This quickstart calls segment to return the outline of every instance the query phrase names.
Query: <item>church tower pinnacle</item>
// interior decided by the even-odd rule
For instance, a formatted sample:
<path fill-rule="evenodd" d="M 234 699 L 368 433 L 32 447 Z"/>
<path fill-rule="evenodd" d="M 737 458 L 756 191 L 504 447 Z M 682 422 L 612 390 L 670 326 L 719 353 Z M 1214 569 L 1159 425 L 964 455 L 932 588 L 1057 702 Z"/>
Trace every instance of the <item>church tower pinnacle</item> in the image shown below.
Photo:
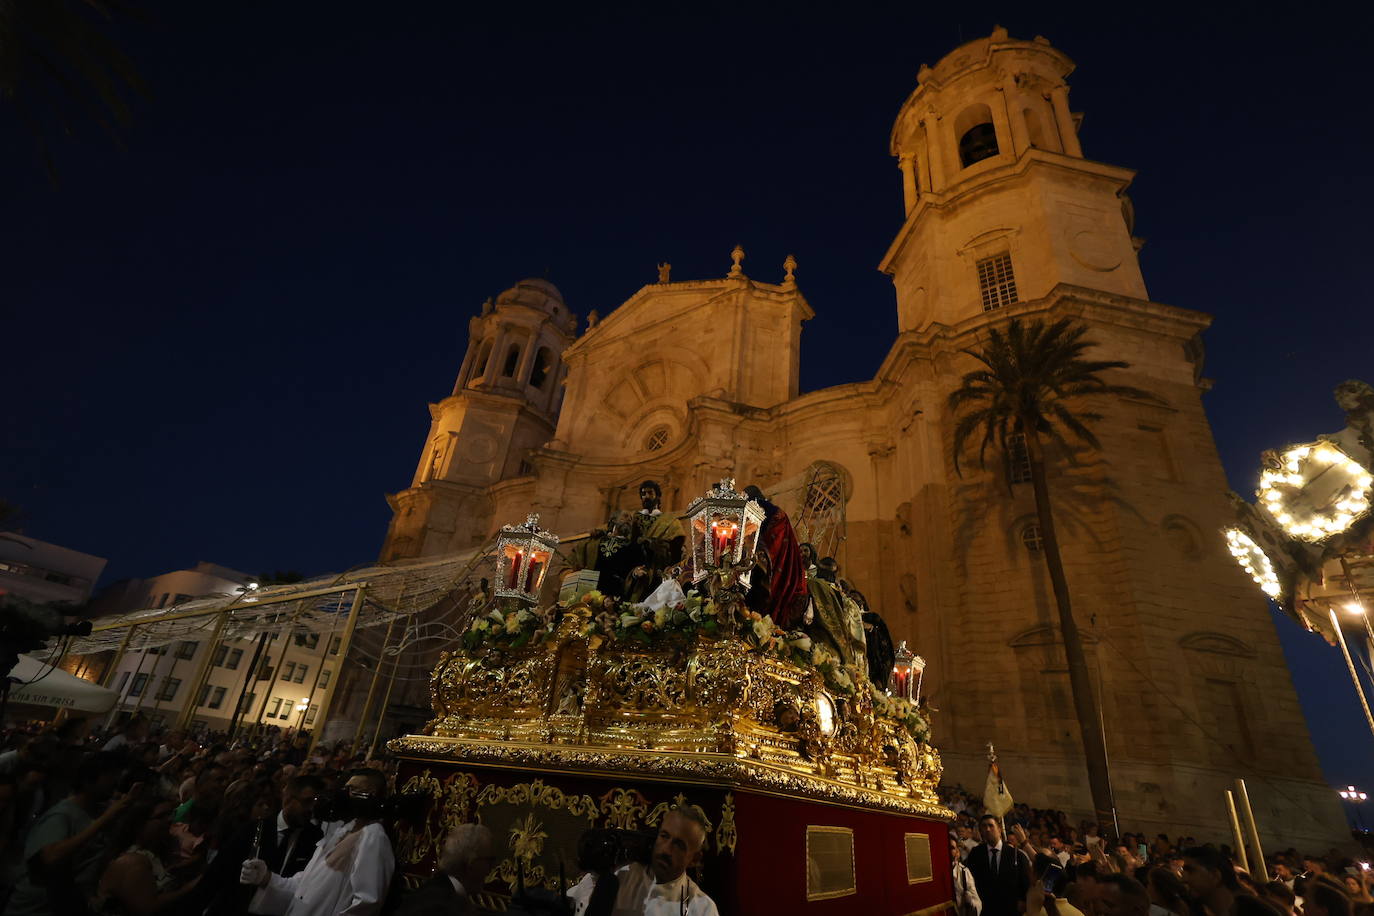
<path fill-rule="evenodd" d="M 990 36 L 969 42 L 918 73 L 918 86 L 902 106 L 892 132 L 890 147 L 901 168 L 906 220 L 880 266 L 896 284 L 900 331 L 920 330 L 935 322 L 948 325 L 1022 301 L 1041 299 L 1061 283 L 1138 299 L 1148 299 L 1136 254 L 1140 242 L 1132 237 L 1129 199 L 1124 196 L 1134 171 L 1085 159 L 1077 134 L 1082 117 L 1070 112 L 1067 80 L 1074 63 L 1042 37 L 1017 41 L 999 27 Z"/>
<path fill-rule="evenodd" d="M 558 289 L 545 279 L 525 279 L 482 306 L 481 313 L 469 321 L 469 344 L 451 396 L 430 407 L 431 423 L 410 488 L 387 498 L 395 513 L 383 552 L 383 560 L 432 555 L 471 547 L 470 521 L 490 513 L 484 489 L 497 482 L 530 473 L 528 454 L 552 437 L 563 395 L 563 352 L 576 336 L 577 318 L 566 306 Z"/>

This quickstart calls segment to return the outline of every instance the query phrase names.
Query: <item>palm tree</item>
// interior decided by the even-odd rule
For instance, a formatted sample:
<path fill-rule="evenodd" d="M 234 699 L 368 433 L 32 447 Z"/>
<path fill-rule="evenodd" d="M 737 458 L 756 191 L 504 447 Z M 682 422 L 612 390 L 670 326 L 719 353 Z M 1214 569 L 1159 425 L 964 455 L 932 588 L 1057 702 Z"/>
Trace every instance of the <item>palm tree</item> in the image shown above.
<path fill-rule="evenodd" d="M 1045 439 L 1069 450 L 1065 432 L 1095 451 L 1101 444 L 1087 424 L 1102 418 L 1098 414 L 1075 408 L 1074 401 L 1091 396 L 1128 397 L 1160 402 L 1153 394 L 1133 387 L 1109 383 L 1101 378 L 1102 371 L 1129 367 L 1127 362 L 1084 359 L 1085 352 L 1097 344 L 1084 339 L 1088 328 L 1063 318 L 1048 324 L 1038 319 L 1025 324 L 1013 318 L 1003 330 L 992 328 L 982 351 L 962 349 L 984 366 L 963 376 L 960 387 L 949 395 L 948 406 L 955 414 L 964 409 L 954 429 L 953 455 L 956 472 L 963 474 L 958 464 L 971 436 L 981 429 L 982 437 L 977 454 L 979 466 L 984 467 L 989 444 L 1007 455 L 1009 436 L 1024 436 L 1045 559 L 1055 599 L 1074 703 L 1082 737 L 1096 819 L 1105 831 L 1114 826 L 1114 801 L 1100 716 L 1071 602 L 1056 532 L 1046 474 Z"/>
<path fill-rule="evenodd" d="M 95 121 L 119 144 L 121 128 L 127 127 L 132 117 L 126 95 L 146 95 L 146 89 L 133 64 L 109 34 L 117 20 L 141 17 L 141 12 L 131 0 L 0 0 L 0 103 L 12 104 L 18 117 L 34 138 L 37 152 L 53 184 L 57 185 L 57 172 L 50 148 L 50 134 L 70 135 L 77 119 Z"/>

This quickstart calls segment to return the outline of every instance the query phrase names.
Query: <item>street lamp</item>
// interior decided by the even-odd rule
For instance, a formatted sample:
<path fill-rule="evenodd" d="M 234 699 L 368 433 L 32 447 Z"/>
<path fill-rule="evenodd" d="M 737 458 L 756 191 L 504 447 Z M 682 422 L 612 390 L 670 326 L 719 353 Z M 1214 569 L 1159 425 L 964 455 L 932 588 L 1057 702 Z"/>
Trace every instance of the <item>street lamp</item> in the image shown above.
<path fill-rule="evenodd" d="M 297 730 L 298 733 L 303 732 L 304 728 L 304 721 L 306 713 L 310 707 L 310 697 L 302 697 L 296 708 L 300 715 L 300 719 Z"/>
<path fill-rule="evenodd" d="M 1354 806 L 1356 823 L 1360 830 L 1365 830 L 1360 813 L 1359 805 L 1367 800 L 1368 796 L 1365 792 L 1357 790 L 1353 785 L 1349 785 L 1344 789 L 1337 791 L 1341 798 Z"/>

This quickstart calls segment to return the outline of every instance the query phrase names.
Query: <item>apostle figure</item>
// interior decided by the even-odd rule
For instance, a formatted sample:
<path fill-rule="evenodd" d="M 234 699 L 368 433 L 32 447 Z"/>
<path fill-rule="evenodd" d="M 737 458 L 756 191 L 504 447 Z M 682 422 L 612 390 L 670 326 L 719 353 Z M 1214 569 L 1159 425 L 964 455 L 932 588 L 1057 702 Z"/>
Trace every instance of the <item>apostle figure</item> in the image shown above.
<path fill-rule="evenodd" d="M 808 582 L 812 609 L 814 616 L 813 629 L 817 626 L 823 628 L 844 664 L 854 668 L 864 677 L 868 676 L 867 650 L 861 610 L 856 602 L 840 588 L 837 582 L 838 564 L 831 556 L 816 561 L 817 576 Z"/>
<path fill-rule="evenodd" d="M 631 539 L 631 524 L 623 513 L 617 513 L 608 520 L 605 530 L 595 529 L 588 539 L 575 547 L 570 558 L 573 566 L 583 569 L 594 569 L 600 574 L 597 589 L 604 596 L 640 601 L 649 594 L 649 571 L 645 550 Z"/>
<path fill-rule="evenodd" d="M 631 518 L 631 538 L 645 553 L 650 574 L 645 593 L 651 592 L 662 580 L 664 572 L 681 561 L 685 539 L 685 532 L 678 518 L 661 511 L 662 492 L 660 486 L 655 480 L 646 480 L 638 486 L 642 508 Z"/>
<path fill-rule="evenodd" d="M 743 493 L 763 508 L 765 516 L 758 544 L 767 553 L 771 565 L 768 610 L 775 624 L 785 631 L 799 625 L 808 599 L 807 583 L 799 544 L 792 526 L 785 512 L 765 497 L 757 486 L 749 485 Z"/>
<path fill-rule="evenodd" d="M 886 623 L 878 613 L 871 610 L 864 596 L 846 580 L 839 579 L 840 588 L 859 606 L 864 631 L 869 677 L 870 681 L 881 689 L 886 691 L 895 660 L 895 650 Z"/>

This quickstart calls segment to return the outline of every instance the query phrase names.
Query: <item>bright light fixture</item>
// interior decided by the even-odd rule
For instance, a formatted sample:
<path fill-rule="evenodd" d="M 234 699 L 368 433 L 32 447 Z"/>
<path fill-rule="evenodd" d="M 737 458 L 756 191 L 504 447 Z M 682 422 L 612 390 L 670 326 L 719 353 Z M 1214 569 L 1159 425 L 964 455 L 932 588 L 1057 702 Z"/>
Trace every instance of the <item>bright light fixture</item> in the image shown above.
<path fill-rule="evenodd" d="M 1291 536 L 1309 542 L 1317 542 L 1346 530 L 1357 519 L 1369 511 L 1371 498 L 1374 493 L 1374 475 L 1331 442 L 1319 442 L 1292 448 L 1279 456 L 1278 467 L 1267 468 L 1262 472 L 1258 492 L 1261 507 Z"/>
<path fill-rule="evenodd" d="M 1266 553 L 1249 535 L 1237 528 L 1226 528 L 1224 532 L 1230 552 L 1266 595 L 1274 599 L 1280 595 L 1281 589 L 1274 567 Z"/>

